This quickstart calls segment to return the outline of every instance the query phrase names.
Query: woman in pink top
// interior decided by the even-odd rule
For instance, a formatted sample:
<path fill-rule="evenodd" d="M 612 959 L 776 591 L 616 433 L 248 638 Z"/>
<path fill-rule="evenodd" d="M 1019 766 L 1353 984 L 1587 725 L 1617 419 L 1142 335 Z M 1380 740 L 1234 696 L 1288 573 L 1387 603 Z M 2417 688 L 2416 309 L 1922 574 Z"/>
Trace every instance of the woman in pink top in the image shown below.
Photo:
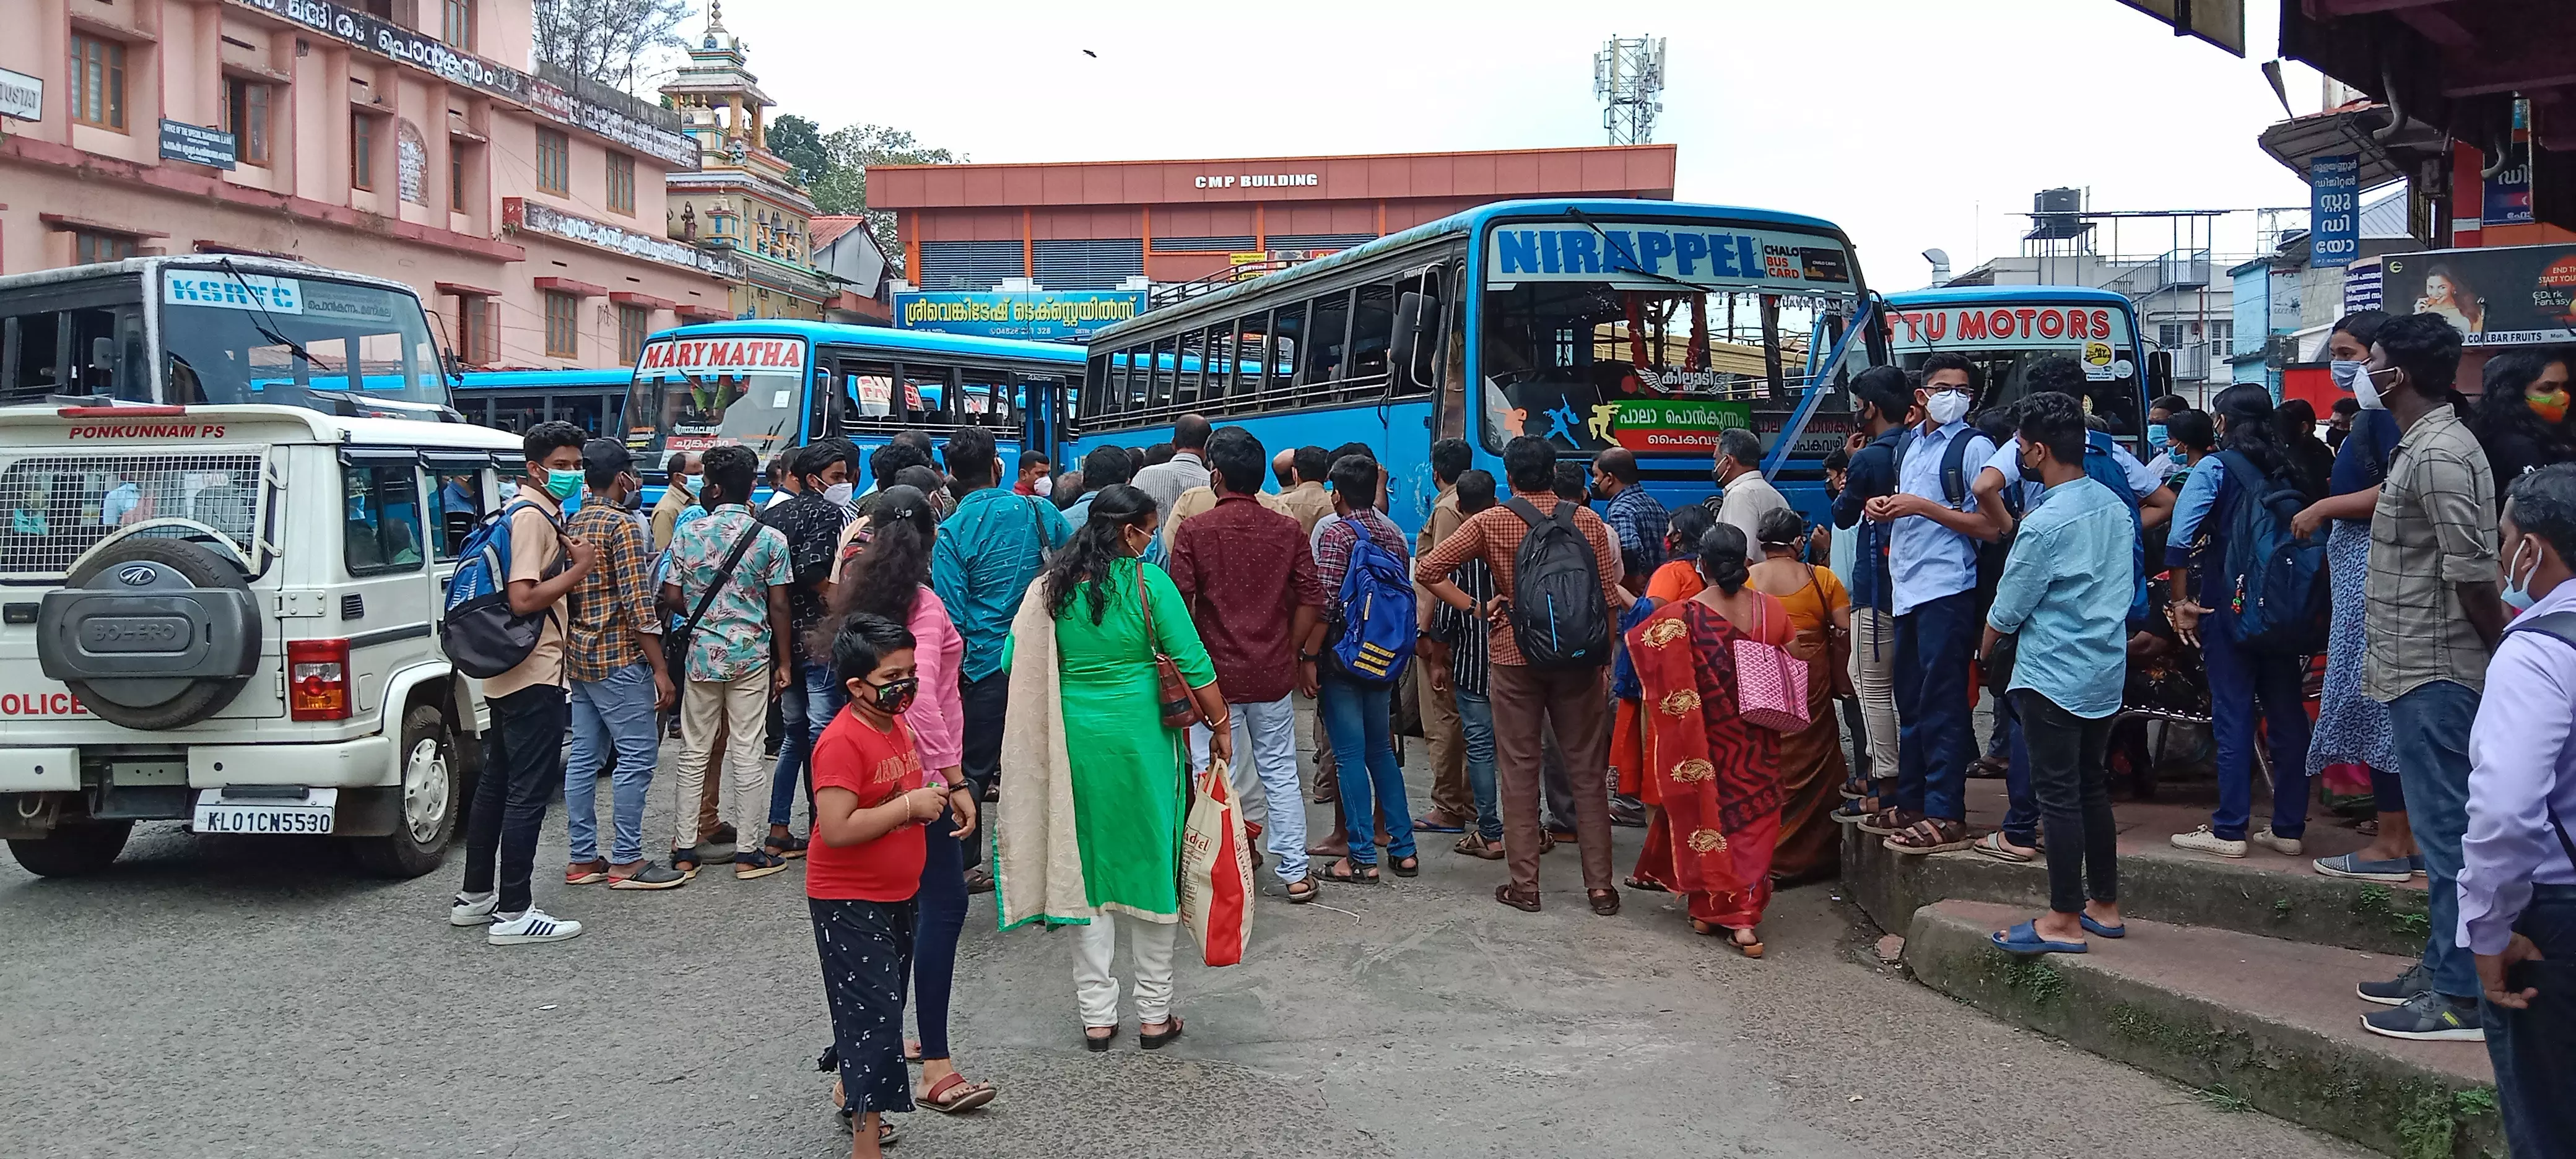
<path fill-rule="evenodd" d="M 922 1085 L 915 1100 L 932 1110 L 954 1113 L 982 1107 L 996 1095 L 991 1084 L 965 1080 L 955 1070 L 947 1039 L 947 1019 L 955 956 L 967 905 L 963 843 L 977 836 L 977 797 L 959 774 L 962 744 L 962 710 L 958 680 L 964 645 L 944 605 L 929 585 L 931 553 L 937 525 L 935 509 L 921 490 L 898 484 L 873 497 L 863 549 L 845 562 L 835 586 L 831 610 L 817 631 L 834 632 L 847 616 L 863 612 L 906 624 L 915 637 L 920 693 L 901 716 L 916 742 L 927 781 L 951 786 L 949 816 L 926 827 L 927 851 L 919 893 L 913 955 Z"/>

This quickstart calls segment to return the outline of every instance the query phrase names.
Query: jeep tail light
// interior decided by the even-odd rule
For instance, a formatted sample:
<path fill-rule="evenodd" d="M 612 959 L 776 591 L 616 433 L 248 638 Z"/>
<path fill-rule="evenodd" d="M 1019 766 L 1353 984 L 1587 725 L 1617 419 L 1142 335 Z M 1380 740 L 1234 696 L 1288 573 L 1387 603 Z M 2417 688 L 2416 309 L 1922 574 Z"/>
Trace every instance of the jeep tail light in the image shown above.
<path fill-rule="evenodd" d="M 347 639 L 294 640 L 287 643 L 289 718 L 299 721 L 347 720 L 354 713 L 350 673 L 350 645 Z"/>

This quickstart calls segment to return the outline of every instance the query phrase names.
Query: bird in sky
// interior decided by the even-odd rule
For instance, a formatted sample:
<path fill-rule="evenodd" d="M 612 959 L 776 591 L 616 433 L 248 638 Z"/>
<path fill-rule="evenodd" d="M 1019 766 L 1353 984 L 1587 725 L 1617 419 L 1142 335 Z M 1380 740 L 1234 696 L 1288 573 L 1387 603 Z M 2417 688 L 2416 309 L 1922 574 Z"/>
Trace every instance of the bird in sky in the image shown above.
<path fill-rule="evenodd" d="M 1086 57 L 1096 58 L 1099 56 L 1095 51 L 1087 49 L 1081 50 Z"/>

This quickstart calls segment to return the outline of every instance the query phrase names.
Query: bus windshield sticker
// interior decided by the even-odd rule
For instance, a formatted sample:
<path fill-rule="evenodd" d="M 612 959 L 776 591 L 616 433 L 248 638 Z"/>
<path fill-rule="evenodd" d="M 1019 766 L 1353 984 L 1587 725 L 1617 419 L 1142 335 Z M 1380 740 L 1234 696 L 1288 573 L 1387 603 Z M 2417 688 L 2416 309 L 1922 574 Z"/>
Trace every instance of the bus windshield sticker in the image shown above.
<path fill-rule="evenodd" d="M 751 338 L 727 336 L 707 339 L 666 339 L 648 345 L 637 363 L 638 372 L 669 372 L 685 374 L 746 375 L 803 374 L 805 345 L 801 339 Z"/>
<path fill-rule="evenodd" d="M 1893 308 L 1884 313 L 1889 344 L 1900 351 L 2057 348 L 2072 352 L 2090 349 L 2088 344 L 2101 343 L 2113 348 L 2129 343 L 2126 313 L 2116 308 L 2057 304 L 1996 302 L 1973 305 Z"/>
<path fill-rule="evenodd" d="M 204 270 L 164 268 L 164 303 L 283 314 L 304 313 L 300 279 L 234 273 L 224 269 Z"/>
<path fill-rule="evenodd" d="M 1681 225 L 1651 222 L 1593 222 L 1587 219 L 1562 223 L 1512 223 L 1493 229 L 1488 242 L 1488 285 L 1497 289 L 1521 282 L 1619 282 L 1622 272 L 1652 276 L 1643 280 L 1669 286 L 1676 282 L 1713 287 L 1757 287 L 1809 293 L 1849 292 L 1853 287 L 1850 257 L 1840 241 L 1818 235 L 1742 227 Z"/>

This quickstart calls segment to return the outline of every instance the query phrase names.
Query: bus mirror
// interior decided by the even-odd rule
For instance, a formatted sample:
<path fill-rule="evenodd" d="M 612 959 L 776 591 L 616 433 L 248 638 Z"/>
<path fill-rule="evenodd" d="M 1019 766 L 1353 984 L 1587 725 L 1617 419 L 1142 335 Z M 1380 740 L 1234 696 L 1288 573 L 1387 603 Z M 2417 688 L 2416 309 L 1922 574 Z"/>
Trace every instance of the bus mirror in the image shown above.
<path fill-rule="evenodd" d="M 1436 305 L 1432 296 L 1417 292 L 1406 292 L 1399 299 L 1395 315 L 1390 347 L 1391 361 L 1410 380 L 1406 385 L 1430 386 L 1432 377 L 1433 342 L 1429 341 L 1431 322 L 1436 316 Z"/>
<path fill-rule="evenodd" d="M 2146 393 L 2151 400 L 2172 393 L 2173 370 L 2172 357 L 2169 351 L 2157 350 L 2147 353 L 2147 374 Z"/>

